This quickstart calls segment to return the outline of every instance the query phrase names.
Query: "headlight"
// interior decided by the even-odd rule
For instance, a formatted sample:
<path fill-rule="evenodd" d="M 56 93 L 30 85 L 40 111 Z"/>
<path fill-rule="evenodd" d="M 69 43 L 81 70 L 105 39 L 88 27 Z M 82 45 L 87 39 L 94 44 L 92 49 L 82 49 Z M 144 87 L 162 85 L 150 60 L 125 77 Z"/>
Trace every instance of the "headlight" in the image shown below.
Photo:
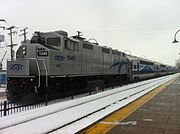
<path fill-rule="evenodd" d="M 22 51 L 23 55 L 26 55 L 27 50 L 25 45 L 24 47 L 23 45 Z"/>
<path fill-rule="evenodd" d="M 26 51 L 23 51 L 23 55 L 26 55 Z"/>

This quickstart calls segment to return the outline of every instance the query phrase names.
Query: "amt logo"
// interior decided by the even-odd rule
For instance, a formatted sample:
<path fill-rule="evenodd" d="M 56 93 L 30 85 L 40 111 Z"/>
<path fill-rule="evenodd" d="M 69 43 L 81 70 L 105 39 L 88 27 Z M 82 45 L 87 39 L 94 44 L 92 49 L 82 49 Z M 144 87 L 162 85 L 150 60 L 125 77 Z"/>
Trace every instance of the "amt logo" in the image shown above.
<path fill-rule="evenodd" d="M 59 62 L 62 62 L 64 60 L 64 56 L 54 56 L 54 59 Z"/>
<path fill-rule="evenodd" d="M 11 64 L 10 66 L 9 64 L 9 69 L 15 72 L 19 72 L 18 71 L 23 69 L 21 68 L 25 65 L 19 64 Z"/>

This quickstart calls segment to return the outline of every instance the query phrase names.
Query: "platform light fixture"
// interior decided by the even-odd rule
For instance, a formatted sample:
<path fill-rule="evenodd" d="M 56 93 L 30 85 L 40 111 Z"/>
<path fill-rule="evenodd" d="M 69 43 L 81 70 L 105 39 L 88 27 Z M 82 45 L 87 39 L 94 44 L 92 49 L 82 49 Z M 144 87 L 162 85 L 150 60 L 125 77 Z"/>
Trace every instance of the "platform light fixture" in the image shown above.
<path fill-rule="evenodd" d="M 125 52 L 128 52 L 129 54 L 130 55 L 131 55 L 131 51 L 127 50 L 124 50 L 124 53 L 128 54 Z"/>
<path fill-rule="evenodd" d="M 180 30 L 179 28 L 178 32 L 177 30 L 174 36 L 174 41 L 171 43 L 177 43 L 180 42 L 176 40 L 176 36 L 177 34 Z"/>

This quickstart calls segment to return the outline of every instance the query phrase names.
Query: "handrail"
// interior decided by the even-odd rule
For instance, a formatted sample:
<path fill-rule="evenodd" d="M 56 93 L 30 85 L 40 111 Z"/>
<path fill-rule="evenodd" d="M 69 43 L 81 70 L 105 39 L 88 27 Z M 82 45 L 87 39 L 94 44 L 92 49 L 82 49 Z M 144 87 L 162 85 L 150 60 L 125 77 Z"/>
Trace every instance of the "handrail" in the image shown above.
<path fill-rule="evenodd" d="M 44 59 L 39 59 L 37 60 L 42 60 L 43 62 L 46 73 L 46 87 L 48 87 L 48 73 L 46 64 Z"/>
<path fill-rule="evenodd" d="M 39 64 L 37 58 L 27 58 L 30 59 L 35 60 L 37 65 L 39 77 L 38 82 L 38 87 L 40 87 L 40 80 L 41 82 L 40 74 L 41 76 L 40 71 Z"/>

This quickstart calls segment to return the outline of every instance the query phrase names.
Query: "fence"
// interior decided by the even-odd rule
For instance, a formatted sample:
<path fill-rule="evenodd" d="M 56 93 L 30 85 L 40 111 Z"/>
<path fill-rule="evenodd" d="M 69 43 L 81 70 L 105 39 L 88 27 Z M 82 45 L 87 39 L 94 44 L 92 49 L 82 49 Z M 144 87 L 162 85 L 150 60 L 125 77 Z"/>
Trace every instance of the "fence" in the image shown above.
<path fill-rule="evenodd" d="M 46 98 L 45 101 L 41 102 L 37 102 L 31 103 L 27 102 L 24 100 L 18 101 L 18 103 L 16 102 L 17 103 L 10 102 L 6 100 L 7 101 L 0 101 L 0 117 L 1 117 L 13 114 L 15 113 L 29 110 L 34 109 L 45 106 L 53 104 L 60 102 L 66 101 L 69 100 L 76 98 L 79 98 L 80 97 L 89 95 L 89 93 L 84 93 L 84 94 L 69 96 L 70 97 L 61 98 L 53 100 L 49 100 L 49 102 Z"/>
<path fill-rule="evenodd" d="M 65 101 L 70 100 L 76 98 L 82 97 L 83 96 L 87 96 L 98 92 L 100 92 L 95 89 L 89 89 L 88 92 L 84 93 L 80 93 L 80 94 L 74 92 L 73 90 L 68 93 L 70 94 L 63 95 L 61 96 L 66 96 L 68 95 L 68 97 L 63 98 L 61 97 L 57 99 L 53 100 L 49 100 L 50 96 L 46 96 L 42 99 L 41 97 L 40 100 L 44 100 L 44 102 L 41 101 L 41 102 L 32 103 L 32 101 L 30 104 L 29 100 L 31 99 L 27 98 L 25 99 L 27 100 L 20 100 L 16 101 L 16 103 L 11 102 L 7 101 L 0 101 L 0 117 L 1 117 L 13 114 L 19 112 L 25 111 L 37 108 L 49 105 L 56 103 Z M 116 85 L 113 85 L 106 87 L 106 89 L 103 88 L 102 91 L 104 90 L 108 90 L 108 87 L 112 87 L 110 88 L 116 87 Z M 51 98 L 55 98 L 53 97 L 51 96 Z M 91 88 L 90 86 L 89 88 Z"/>
<path fill-rule="evenodd" d="M 9 115 L 15 113 L 24 111 L 28 110 L 33 109 L 44 106 L 46 103 L 42 103 L 30 104 L 14 103 L 12 103 L 8 101 L 3 101 L 1 102 L 0 103 L 0 117 Z"/>

